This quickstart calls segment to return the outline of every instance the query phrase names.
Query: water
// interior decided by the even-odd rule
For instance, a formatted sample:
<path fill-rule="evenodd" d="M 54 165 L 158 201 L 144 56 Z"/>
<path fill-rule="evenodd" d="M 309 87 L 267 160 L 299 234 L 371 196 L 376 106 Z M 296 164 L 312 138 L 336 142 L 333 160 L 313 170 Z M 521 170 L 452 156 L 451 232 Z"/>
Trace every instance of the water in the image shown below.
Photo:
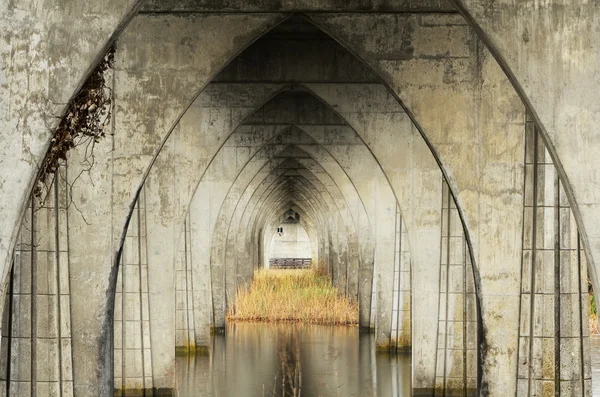
<path fill-rule="evenodd" d="M 177 358 L 178 397 L 230 396 L 265 397 L 282 396 L 307 397 L 348 396 L 410 396 L 411 363 L 409 354 L 399 354 L 375 353 L 373 335 L 359 333 L 358 328 L 289 324 L 267 324 L 238 323 L 229 325 L 225 335 L 215 335 L 211 354 Z"/>
<path fill-rule="evenodd" d="M 246 396 L 250 397 L 297 396 L 397 396 L 410 397 L 410 382 L 411 370 L 410 355 L 375 353 L 373 335 L 360 334 L 356 327 L 337 327 L 308 325 L 236 323 L 228 325 L 227 335 L 214 335 L 211 357 L 200 355 L 177 358 L 178 397 L 209 397 Z M 592 376 L 593 397 L 600 397 L 600 336 L 592 336 L 591 342 Z"/>

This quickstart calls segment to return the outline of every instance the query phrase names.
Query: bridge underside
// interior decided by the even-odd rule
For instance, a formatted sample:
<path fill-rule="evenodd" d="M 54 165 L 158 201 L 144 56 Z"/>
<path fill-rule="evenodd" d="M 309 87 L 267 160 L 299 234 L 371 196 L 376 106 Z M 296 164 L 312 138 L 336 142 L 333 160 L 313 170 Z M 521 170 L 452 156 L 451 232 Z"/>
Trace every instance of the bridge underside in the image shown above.
<path fill-rule="evenodd" d="M 15 1 L 0 5 L 0 88 L 0 215 L 0 265 L 2 269 L 2 340 L 0 346 L 0 396 L 111 396 L 152 391 L 169 395 L 174 389 L 175 352 L 207 349 L 211 330 L 224 328 L 227 308 L 235 302 L 236 290 L 247 287 L 256 269 L 266 267 L 322 266 L 341 293 L 358 304 L 361 330 L 375 333 L 378 350 L 412 351 L 414 395 L 557 396 L 591 395 L 588 312 L 588 280 L 599 290 L 600 226 L 600 106 L 594 94 L 600 91 L 600 3 L 569 1 L 537 3 L 486 0 L 362 1 L 257 1 L 109 0 L 91 2 Z M 98 136 L 54 134 L 95 112 L 90 102 L 81 104 L 81 92 L 101 75 L 105 85 L 92 93 L 107 98 Z M 39 174 L 60 145 L 73 137 L 72 148 L 42 185 Z M 280 250 L 290 233 L 304 245 L 293 252 Z M 97 70 L 108 51 L 115 60 L 106 70 Z"/>

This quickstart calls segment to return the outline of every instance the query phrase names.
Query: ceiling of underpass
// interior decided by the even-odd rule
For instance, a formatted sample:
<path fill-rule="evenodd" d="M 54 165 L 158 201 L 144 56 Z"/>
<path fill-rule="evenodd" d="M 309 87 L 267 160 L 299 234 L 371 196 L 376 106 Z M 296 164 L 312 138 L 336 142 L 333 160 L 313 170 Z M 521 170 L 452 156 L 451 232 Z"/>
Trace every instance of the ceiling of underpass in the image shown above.
<path fill-rule="evenodd" d="M 368 219 L 367 208 L 347 169 L 353 155 L 366 155 L 373 157 L 359 136 L 332 107 L 309 90 L 305 84 L 356 84 L 381 85 L 379 78 L 350 52 L 301 15 L 296 14 L 290 17 L 255 41 L 229 63 L 212 81 L 196 101 L 202 107 L 215 98 L 243 94 L 237 100 L 241 103 L 255 93 L 274 92 L 234 129 L 222 148 L 253 146 L 251 155 L 233 182 L 228 197 L 240 189 L 260 190 L 262 184 L 268 183 L 267 193 L 262 195 L 254 211 L 264 213 L 254 221 L 279 222 L 278 215 L 290 208 L 296 208 L 312 226 L 323 228 L 331 218 L 344 219 L 349 231 L 356 228 L 357 211 Z M 242 180 L 252 161 L 261 161 L 263 165 L 251 172 L 262 175 L 260 181 Z M 361 203 L 349 213 L 347 207 L 339 208 L 339 201 L 353 200 Z M 191 11 L 189 3 L 183 9 L 161 3 L 162 11 Z M 158 10 L 158 4 L 149 4 L 146 9 Z M 378 170 L 381 180 L 385 180 L 382 170 Z M 362 147 L 360 153 L 355 147 Z M 377 166 L 375 160 L 371 164 Z"/>

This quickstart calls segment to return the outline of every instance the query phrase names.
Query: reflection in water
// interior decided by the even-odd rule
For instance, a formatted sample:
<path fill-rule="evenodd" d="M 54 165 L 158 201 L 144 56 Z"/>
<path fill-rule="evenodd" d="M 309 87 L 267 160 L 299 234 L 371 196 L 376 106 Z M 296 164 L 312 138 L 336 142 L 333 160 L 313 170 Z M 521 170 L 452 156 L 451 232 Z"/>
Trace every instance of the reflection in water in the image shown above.
<path fill-rule="evenodd" d="M 373 335 L 359 333 L 359 328 L 293 324 L 236 323 L 228 325 L 226 335 L 214 335 L 211 356 L 177 357 L 178 396 L 183 397 L 213 396 L 217 397 L 238 396 L 277 397 L 358 396 L 410 396 L 410 355 L 400 354 L 375 353 L 375 343 Z"/>

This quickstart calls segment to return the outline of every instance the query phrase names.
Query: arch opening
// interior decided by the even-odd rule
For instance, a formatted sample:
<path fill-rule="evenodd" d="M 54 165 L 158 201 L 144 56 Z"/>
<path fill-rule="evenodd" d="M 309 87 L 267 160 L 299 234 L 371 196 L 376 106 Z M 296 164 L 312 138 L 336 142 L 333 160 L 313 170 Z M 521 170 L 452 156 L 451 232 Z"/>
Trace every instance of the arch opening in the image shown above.
<path fill-rule="evenodd" d="M 309 269 L 313 262 L 313 252 L 312 243 L 308 234 L 304 228 L 300 223 L 300 214 L 290 209 L 284 215 L 284 222 L 280 224 L 272 234 L 269 255 L 263 266 L 267 269 Z"/>

